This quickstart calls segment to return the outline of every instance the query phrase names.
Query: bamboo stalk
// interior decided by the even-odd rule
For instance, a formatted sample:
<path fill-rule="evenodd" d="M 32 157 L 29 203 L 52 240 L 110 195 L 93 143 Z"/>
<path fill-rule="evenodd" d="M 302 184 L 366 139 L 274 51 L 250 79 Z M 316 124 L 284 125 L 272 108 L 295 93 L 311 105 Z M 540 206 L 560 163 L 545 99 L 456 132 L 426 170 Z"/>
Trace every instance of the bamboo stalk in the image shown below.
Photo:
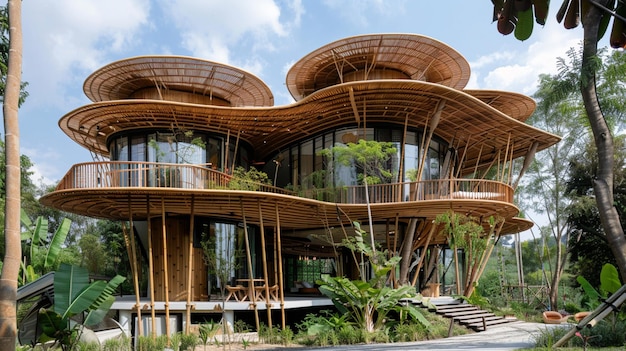
<path fill-rule="evenodd" d="M 169 302 L 169 275 L 168 271 L 167 248 L 166 221 L 165 210 L 165 203 L 164 198 L 161 198 L 162 212 L 161 211 L 162 221 L 162 229 L 163 251 L 163 261 L 164 283 L 164 289 L 165 301 L 164 301 L 166 321 L 166 325 L 167 345 L 169 346 L 171 342 L 170 324 L 169 321 L 170 317 Z"/>
<path fill-rule="evenodd" d="M 152 223 L 150 211 L 150 199 L 147 195 L 147 220 L 148 242 L 148 255 L 149 277 L 150 298 L 152 329 L 152 335 L 153 339 L 156 339 L 156 317 L 154 295 L 155 295 L 154 282 L 154 263 L 153 258 L 152 235 Z"/>
<path fill-rule="evenodd" d="M 505 151 L 504 161 L 502 165 L 502 172 L 500 180 L 502 182 L 504 182 L 505 174 L 505 167 L 509 153 L 509 149 L 511 145 L 511 133 L 509 133 L 507 141 L 507 145 Z"/>
<path fill-rule="evenodd" d="M 416 272 L 411 283 L 414 287 L 416 285 L 420 270 L 422 265 L 429 245 L 436 228 L 439 226 L 434 223 L 433 221 L 431 224 L 431 230 L 430 230 L 425 244 L 419 260 L 418 265 L 416 269 Z"/>
<path fill-rule="evenodd" d="M 194 250 L 193 249 L 194 230 L 195 210 L 195 196 L 192 195 L 191 200 L 190 226 L 189 235 L 188 253 L 187 290 L 186 315 L 186 321 L 185 334 L 189 335 L 190 331 L 191 321 L 191 312 L 192 306 L 191 302 L 192 296 L 192 282 Z"/>
<path fill-rule="evenodd" d="M 135 248 L 134 235 L 129 235 L 124 221 L 122 224 L 123 233 L 125 238 L 125 243 L 131 259 L 131 269 L 133 276 L 133 282 L 135 293 L 136 302 L 135 307 L 137 311 L 137 328 L 139 336 L 143 336 L 143 328 L 141 314 L 141 306 L 138 276 Z M 132 212 L 130 212 L 128 216 L 132 218 Z M 130 211 L 130 202 L 129 204 L 129 211 Z"/>
<path fill-rule="evenodd" d="M 250 301 L 255 313 L 255 322 L 257 330 L 259 330 L 260 325 L 255 293 L 254 285 L 253 281 L 254 275 L 252 266 L 250 245 L 249 241 L 246 215 L 245 210 L 242 199 L 240 197 L 240 202 L 242 214 L 243 223 L 244 227 L 244 237 L 246 249 L 247 263 L 248 266 L 249 284 L 248 283 Z"/>
<path fill-rule="evenodd" d="M 261 238 L 263 268 L 265 292 L 266 310 L 267 311 L 268 327 L 271 332 L 272 328 L 271 305 L 270 301 L 269 284 L 267 262 L 266 246 L 263 216 L 260 201 L 259 199 L 256 204 L 258 204 L 259 218 L 260 223 L 259 223 Z"/>
<path fill-rule="evenodd" d="M 284 288 L 283 279 L 282 254 L 281 242 L 280 217 L 278 209 L 278 203 L 275 203 L 276 223 L 277 246 L 278 252 L 279 274 L 279 278 L 278 285 L 279 283 L 280 303 L 281 308 L 282 324 L 281 326 L 284 331 L 286 325 L 285 314 Z"/>

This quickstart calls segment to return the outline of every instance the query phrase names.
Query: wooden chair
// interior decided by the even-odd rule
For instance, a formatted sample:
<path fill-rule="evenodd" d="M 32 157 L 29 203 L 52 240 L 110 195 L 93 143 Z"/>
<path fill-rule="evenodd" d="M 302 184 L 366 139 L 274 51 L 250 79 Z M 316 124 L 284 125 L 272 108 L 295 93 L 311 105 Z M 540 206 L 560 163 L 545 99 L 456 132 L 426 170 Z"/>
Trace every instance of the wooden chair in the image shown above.
<path fill-rule="evenodd" d="M 241 301 L 245 301 L 247 297 L 246 290 L 247 290 L 244 286 L 240 285 L 233 286 L 229 285 L 225 285 L 228 292 L 228 294 L 225 300 L 225 301 L 229 301 L 232 297 L 234 297 L 236 301 L 241 302 Z"/>

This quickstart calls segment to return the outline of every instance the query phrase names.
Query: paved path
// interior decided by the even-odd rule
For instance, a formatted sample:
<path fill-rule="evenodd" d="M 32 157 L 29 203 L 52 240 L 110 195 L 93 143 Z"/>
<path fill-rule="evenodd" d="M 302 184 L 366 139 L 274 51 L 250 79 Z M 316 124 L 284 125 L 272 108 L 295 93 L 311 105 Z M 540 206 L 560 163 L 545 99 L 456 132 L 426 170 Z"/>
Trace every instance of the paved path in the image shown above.
<path fill-rule="evenodd" d="M 516 350 L 522 348 L 529 348 L 534 347 L 535 336 L 545 329 L 554 326 L 541 323 L 530 323 L 521 321 L 490 328 L 484 332 L 475 333 L 441 339 L 406 343 L 380 344 L 343 346 L 337 346 L 325 348 L 315 348 L 315 350 L 341 350 L 345 351 L 364 350 L 372 351 L 393 350 L 434 350 L 467 351 L 486 350 L 495 351 Z"/>

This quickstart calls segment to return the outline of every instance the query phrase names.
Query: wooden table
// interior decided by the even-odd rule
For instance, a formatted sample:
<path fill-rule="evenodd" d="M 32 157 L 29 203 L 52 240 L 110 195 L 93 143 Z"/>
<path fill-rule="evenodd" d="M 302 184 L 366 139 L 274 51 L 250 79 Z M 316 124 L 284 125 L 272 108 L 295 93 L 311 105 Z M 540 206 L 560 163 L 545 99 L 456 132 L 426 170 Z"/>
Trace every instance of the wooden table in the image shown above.
<path fill-rule="evenodd" d="M 256 289 L 257 283 L 264 283 L 259 286 L 263 286 L 265 282 L 265 279 L 259 278 L 240 278 L 242 279 L 237 279 L 235 280 L 239 283 L 244 283 L 247 285 L 247 289 L 248 293 L 242 297 L 241 301 L 245 301 L 246 298 L 250 299 L 249 300 L 254 302 L 259 301 L 260 297 L 260 296 L 256 294 Z"/>

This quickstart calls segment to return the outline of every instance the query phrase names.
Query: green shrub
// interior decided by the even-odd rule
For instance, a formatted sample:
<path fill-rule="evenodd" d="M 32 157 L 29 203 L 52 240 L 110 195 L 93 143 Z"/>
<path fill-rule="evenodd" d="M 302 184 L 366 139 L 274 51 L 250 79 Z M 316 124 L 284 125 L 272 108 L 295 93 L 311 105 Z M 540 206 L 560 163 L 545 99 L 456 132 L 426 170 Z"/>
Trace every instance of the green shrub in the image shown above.
<path fill-rule="evenodd" d="M 153 339 L 153 336 L 139 336 L 137 343 L 137 351 L 160 351 L 164 350 L 167 345 L 167 338 L 165 335 L 161 335 Z"/>
<path fill-rule="evenodd" d="M 569 331 L 569 327 L 547 327 L 533 335 L 535 346 L 536 347 L 552 348 L 554 344 L 564 336 Z M 569 345 L 562 345 L 567 346 L 572 345 L 572 341 L 570 338 Z"/>
<path fill-rule="evenodd" d="M 114 338 L 106 340 L 102 346 L 102 351 L 132 351 L 131 339 L 125 336 L 118 338 Z"/>

